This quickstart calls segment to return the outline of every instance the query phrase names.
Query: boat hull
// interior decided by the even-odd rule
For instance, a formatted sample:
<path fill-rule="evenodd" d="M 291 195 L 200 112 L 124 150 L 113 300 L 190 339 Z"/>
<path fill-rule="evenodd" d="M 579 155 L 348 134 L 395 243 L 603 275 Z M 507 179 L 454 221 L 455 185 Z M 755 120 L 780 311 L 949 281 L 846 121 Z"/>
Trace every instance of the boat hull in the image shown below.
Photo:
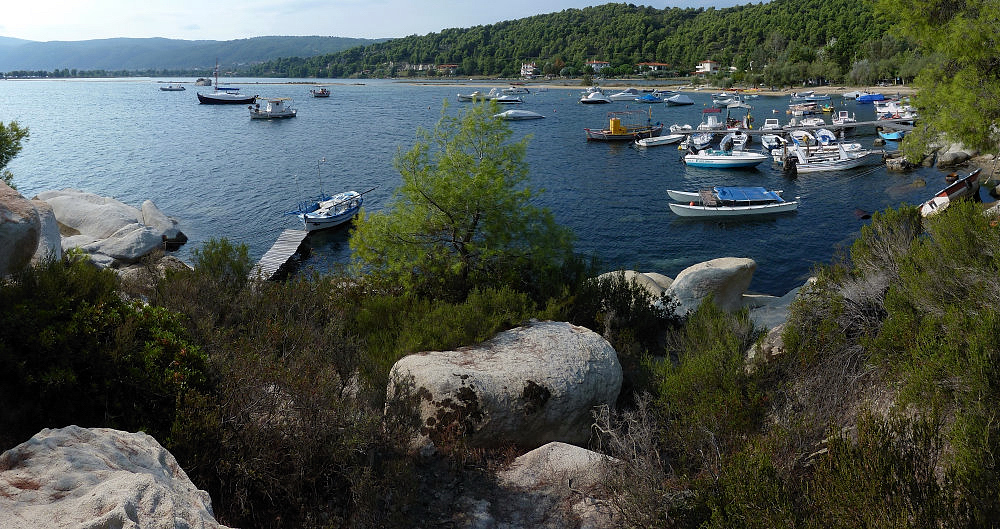
<path fill-rule="evenodd" d="M 679 216 L 707 218 L 720 217 L 732 217 L 766 215 L 795 211 L 798 205 L 797 201 L 769 204 L 742 206 L 710 206 L 673 203 L 669 204 L 671 211 Z"/>
<path fill-rule="evenodd" d="M 229 104 L 253 104 L 256 100 L 257 96 L 245 96 L 227 93 L 221 94 L 204 94 L 199 92 L 197 94 L 200 104 L 212 104 L 216 105 Z"/>
<path fill-rule="evenodd" d="M 769 158 L 768 156 L 758 153 L 748 152 L 732 151 L 725 154 L 702 153 L 696 154 L 689 154 L 684 157 L 685 164 L 694 167 L 734 169 L 747 168 L 753 168 Z"/>
<path fill-rule="evenodd" d="M 671 134 L 666 136 L 658 136 L 640 139 L 636 141 L 636 145 L 642 147 L 651 147 L 671 144 L 679 142 L 685 138 L 685 134 Z"/>
<path fill-rule="evenodd" d="M 647 138 L 655 136 L 659 136 L 662 130 L 662 125 L 657 125 L 650 128 L 634 130 L 628 133 L 622 134 L 612 134 L 608 129 L 584 129 L 586 133 L 588 141 L 634 141 L 640 139 Z"/>
<path fill-rule="evenodd" d="M 882 153 L 877 151 L 870 151 L 847 159 L 839 158 L 805 162 L 797 161 L 795 171 L 800 174 L 804 174 L 824 172 L 831 172 L 847 170 L 874 164 L 882 160 Z"/>

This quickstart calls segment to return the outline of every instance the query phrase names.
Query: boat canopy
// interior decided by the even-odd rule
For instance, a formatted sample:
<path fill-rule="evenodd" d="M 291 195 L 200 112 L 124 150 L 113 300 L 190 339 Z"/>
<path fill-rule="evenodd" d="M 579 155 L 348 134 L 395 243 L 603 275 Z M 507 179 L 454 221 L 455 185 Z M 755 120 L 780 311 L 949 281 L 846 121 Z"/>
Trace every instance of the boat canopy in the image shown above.
<path fill-rule="evenodd" d="M 757 202 L 764 201 L 782 201 L 781 197 L 776 193 L 768 190 L 762 187 L 736 187 L 720 186 L 714 188 L 717 198 L 722 201 L 738 201 L 742 202 L 749 201 Z"/>

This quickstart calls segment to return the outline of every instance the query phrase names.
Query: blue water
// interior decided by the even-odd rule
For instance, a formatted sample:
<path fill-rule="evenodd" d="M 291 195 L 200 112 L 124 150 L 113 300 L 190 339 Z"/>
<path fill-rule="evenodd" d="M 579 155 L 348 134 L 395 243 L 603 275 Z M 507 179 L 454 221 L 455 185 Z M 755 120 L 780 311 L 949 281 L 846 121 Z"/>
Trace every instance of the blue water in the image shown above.
<path fill-rule="evenodd" d="M 46 190 L 70 187 L 109 196 L 136 206 L 150 198 L 168 215 L 178 218 L 190 242 L 177 253 L 184 260 L 207 239 L 224 237 L 247 245 L 256 260 L 266 251 L 282 229 L 300 227 L 298 219 L 283 214 L 310 194 L 379 187 L 365 197 L 368 209 L 384 208 L 401 178 L 392 165 L 393 155 L 412 146 L 418 127 L 433 128 L 446 98 L 452 112 L 462 107 L 454 95 L 482 87 L 421 86 L 389 81 L 329 81 L 332 98 L 309 98 L 310 84 L 286 84 L 273 80 L 233 79 L 244 91 L 267 97 L 292 97 L 299 114 L 294 120 L 250 121 L 246 106 L 199 106 L 193 84 L 184 92 L 161 92 L 153 79 L 70 81 L 0 81 L 0 122 L 17 121 L 31 130 L 23 150 L 8 166 L 21 193 L 29 197 Z M 943 172 L 931 168 L 900 175 L 869 167 L 842 173 L 804 175 L 791 181 L 767 163 L 747 172 L 686 168 L 675 145 L 639 150 L 624 144 L 586 142 L 583 127 L 607 127 L 607 111 L 650 108 L 620 101 L 609 105 L 579 105 L 579 89 L 552 89 L 527 95 L 521 108 L 542 113 L 547 119 L 509 123 L 516 136 L 532 134 L 527 154 L 532 186 L 545 190 L 537 201 L 577 234 L 576 250 L 599 257 L 607 269 L 627 268 L 673 275 L 695 263 L 723 256 L 752 257 L 759 265 L 750 289 L 779 295 L 804 282 L 816 262 L 827 262 L 850 244 L 864 223 L 855 214 L 855 208 L 870 212 L 903 203 L 919 203 L 945 185 Z M 667 208 L 666 188 L 690 190 L 709 185 L 755 185 L 784 190 L 784 197 L 802 197 L 797 213 L 761 219 L 717 221 L 681 219 Z M 303 264 L 325 272 L 350 259 L 347 229 L 312 236 L 313 255 Z M 654 122 L 697 124 L 709 94 L 693 93 L 694 107 L 651 106 Z M 758 126 L 768 116 L 787 122 L 787 97 L 762 97 L 752 101 Z M 851 102 L 837 106 L 856 113 L 859 121 L 873 118 L 872 107 Z M 852 140 L 871 145 L 875 131 L 860 129 Z"/>

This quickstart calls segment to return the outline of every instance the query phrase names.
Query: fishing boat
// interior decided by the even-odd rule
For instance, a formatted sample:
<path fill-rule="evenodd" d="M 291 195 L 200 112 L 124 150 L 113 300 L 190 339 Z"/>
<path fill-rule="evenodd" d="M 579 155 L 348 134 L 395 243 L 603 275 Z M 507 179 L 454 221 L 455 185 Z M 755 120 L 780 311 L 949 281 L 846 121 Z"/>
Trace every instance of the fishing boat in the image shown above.
<path fill-rule="evenodd" d="M 683 94 L 678 94 L 666 98 L 665 101 L 666 105 L 671 106 L 676 106 L 693 105 L 694 101 L 688 96 Z"/>
<path fill-rule="evenodd" d="M 760 137 L 760 141 L 765 150 L 769 152 L 775 149 L 779 149 L 786 143 L 784 139 L 780 136 L 776 134 L 762 134 Z"/>
<path fill-rule="evenodd" d="M 689 145 L 685 146 L 685 148 L 690 148 L 697 152 L 708 148 L 714 140 L 715 134 L 711 132 L 699 132 L 701 133 L 692 134 L 688 140 Z"/>
<path fill-rule="evenodd" d="M 514 110 L 508 110 L 494 115 L 494 117 L 509 121 L 540 119 L 545 118 L 545 116 L 533 111 L 516 109 Z"/>
<path fill-rule="evenodd" d="M 316 89 L 310 90 L 310 94 L 314 97 L 319 98 L 326 98 L 330 97 L 330 92 L 327 88 L 323 87 L 319 87 Z"/>
<path fill-rule="evenodd" d="M 181 85 L 169 84 L 170 85 L 158 87 L 162 91 L 185 91 L 186 89 L 185 87 Z"/>
<path fill-rule="evenodd" d="M 791 155 L 784 158 L 783 163 L 783 171 L 787 174 L 802 174 L 824 172 L 833 172 L 846 170 L 883 162 L 884 152 L 865 149 L 847 151 L 843 145 L 836 145 L 836 152 L 822 151 L 808 153 L 803 147 L 796 145 L 790 151 Z"/>
<path fill-rule="evenodd" d="M 932 216 L 947 208 L 952 201 L 967 197 L 976 197 L 980 187 L 979 174 L 982 170 L 978 168 L 965 177 L 958 179 L 937 193 L 930 199 L 922 204 L 920 208 L 920 212 L 923 217 L 927 217 Z"/>
<path fill-rule="evenodd" d="M 322 197 L 303 210 L 294 212 L 302 222 L 306 231 L 313 231 L 335 227 L 343 224 L 353 219 L 358 213 L 363 203 L 363 195 L 354 190 L 340 193 L 331 197 Z"/>
<path fill-rule="evenodd" d="M 720 217 L 757 215 L 787 212 L 797 210 L 798 201 L 786 201 L 781 196 L 781 191 L 771 191 L 761 187 L 746 187 L 716 186 L 716 187 L 701 189 L 695 192 L 668 190 L 668 196 L 676 202 L 669 203 L 670 209 L 679 216 L 692 217 Z"/>
<path fill-rule="evenodd" d="M 747 169 L 755 167 L 762 162 L 769 159 L 767 155 L 760 153 L 748 151 L 726 150 L 707 149 L 692 153 L 686 154 L 683 159 L 686 164 L 693 167 L 715 168 L 728 169 Z"/>
<path fill-rule="evenodd" d="M 652 123 L 650 111 L 620 111 L 608 113 L 609 125 L 608 129 L 596 129 L 584 128 L 588 141 L 632 141 L 659 135 L 664 127 L 659 123 Z"/>
<path fill-rule="evenodd" d="M 219 67 L 217 61 L 214 73 L 216 91 L 208 93 L 197 92 L 197 96 L 201 104 L 253 104 L 258 96 L 247 96 L 239 93 L 239 88 L 231 87 L 220 87 L 218 83 L 218 73 Z"/>
<path fill-rule="evenodd" d="M 676 133 L 667 135 L 650 137 L 648 138 L 641 138 L 635 141 L 635 145 L 639 147 L 651 147 L 671 144 L 679 142 L 685 138 L 686 134 L 678 134 Z"/>
<path fill-rule="evenodd" d="M 288 106 L 291 101 L 291 98 L 266 98 L 264 107 L 262 108 L 259 102 L 248 106 L 251 119 L 283 119 L 296 117 L 298 111 Z"/>
<path fill-rule="evenodd" d="M 836 115 L 831 118 L 833 125 L 846 129 L 852 129 L 856 121 L 855 115 L 851 114 L 847 111 L 839 111 Z"/>
<path fill-rule="evenodd" d="M 702 110 L 702 121 L 696 128 L 700 131 L 720 131 L 725 129 L 726 127 L 725 123 L 719 119 L 721 114 L 721 108 L 708 107 Z"/>

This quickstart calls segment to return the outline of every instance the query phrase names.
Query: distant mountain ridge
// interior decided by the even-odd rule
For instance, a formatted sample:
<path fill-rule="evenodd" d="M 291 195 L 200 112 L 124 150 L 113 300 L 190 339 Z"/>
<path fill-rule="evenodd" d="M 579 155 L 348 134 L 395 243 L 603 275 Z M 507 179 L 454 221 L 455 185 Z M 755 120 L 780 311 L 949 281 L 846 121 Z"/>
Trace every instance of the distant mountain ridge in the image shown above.
<path fill-rule="evenodd" d="M 0 37 L 0 72 L 27 70 L 31 71 L 64 69 L 117 71 L 122 70 L 194 70 L 214 67 L 216 59 L 225 67 L 247 65 L 285 57 L 308 57 L 333 53 L 354 47 L 383 42 L 389 39 L 369 39 L 315 36 L 265 36 L 230 41 L 188 40 L 157 38 L 119 38 L 76 41 L 56 41 L 42 42 Z"/>

